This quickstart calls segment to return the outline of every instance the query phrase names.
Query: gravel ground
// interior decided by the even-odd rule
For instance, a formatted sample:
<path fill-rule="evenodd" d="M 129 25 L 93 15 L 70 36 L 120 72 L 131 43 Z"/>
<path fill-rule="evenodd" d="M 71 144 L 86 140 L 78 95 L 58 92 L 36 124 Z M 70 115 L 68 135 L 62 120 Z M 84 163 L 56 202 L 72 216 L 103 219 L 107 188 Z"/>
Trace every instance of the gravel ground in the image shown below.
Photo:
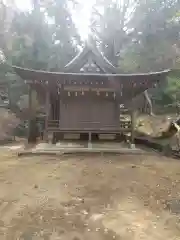
<path fill-rule="evenodd" d="M 15 240 L 19 239 L 24 240 L 80 240 L 84 239 L 89 240 L 108 240 L 112 239 L 135 240 L 143 239 L 150 240 L 162 240 L 166 239 L 175 240 L 180 240 L 180 225 L 179 221 L 180 205 L 180 162 L 169 158 L 154 156 L 99 156 L 99 155 L 55 157 L 29 157 L 19 158 L 11 152 L 2 148 L 0 158 L 0 239 L 5 240 Z"/>

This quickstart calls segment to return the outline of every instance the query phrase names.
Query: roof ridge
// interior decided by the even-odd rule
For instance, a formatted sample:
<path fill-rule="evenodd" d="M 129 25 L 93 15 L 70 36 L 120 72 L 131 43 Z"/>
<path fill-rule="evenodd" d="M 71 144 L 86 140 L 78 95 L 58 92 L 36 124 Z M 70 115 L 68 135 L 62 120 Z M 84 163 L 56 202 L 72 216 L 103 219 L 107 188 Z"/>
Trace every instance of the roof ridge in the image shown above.
<path fill-rule="evenodd" d="M 93 59 L 97 66 L 101 68 L 103 70 L 108 73 L 115 73 L 117 69 L 116 68 L 105 56 L 96 46 L 89 41 L 86 41 L 83 49 L 64 67 L 65 72 L 70 71 L 80 71 L 80 70 L 88 60 L 88 54 L 93 55 Z"/>

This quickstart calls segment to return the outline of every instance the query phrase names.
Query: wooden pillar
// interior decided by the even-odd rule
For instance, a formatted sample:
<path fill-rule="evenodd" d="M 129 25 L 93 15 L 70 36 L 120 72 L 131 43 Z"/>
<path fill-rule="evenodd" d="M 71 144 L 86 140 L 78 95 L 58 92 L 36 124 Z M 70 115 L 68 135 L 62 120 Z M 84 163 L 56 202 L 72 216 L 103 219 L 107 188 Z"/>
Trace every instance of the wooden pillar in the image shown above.
<path fill-rule="evenodd" d="M 55 132 L 53 132 L 52 137 L 52 144 L 56 144 L 57 142 L 57 133 Z"/>
<path fill-rule="evenodd" d="M 28 123 L 28 130 L 27 134 L 28 142 L 29 144 L 30 136 L 30 130 L 31 132 L 30 127 L 31 123 L 31 119 L 32 115 L 31 117 L 32 105 L 32 90 L 30 85 L 28 85 L 28 110 L 29 114 Z"/>
<path fill-rule="evenodd" d="M 32 88 L 29 84 L 29 104 L 28 108 L 29 112 L 28 127 L 28 143 L 36 143 L 38 132 L 36 121 L 36 116 L 34 112 L 33 105 L 33 93 Z"/>
<path fill-rule="evenodd" d="M 48 127 L 49 113 L 50 96 L 48 88 L 46 88 L 45 104 L 45 109 L 46 113 L 45 120 L 44 137 L 44 139 L 47 143 L 48 141 Z"/>
<path fill-rule="evenodd" d="M 130 139 L 131 143 L 130 141 L 130 147 L 133 148 L 135 147 L 134 143 L 135 131 L 135 111 L 134 106 L 133 104 L 131 111 L 131 141 Z"/>
<path fill-rule="evenodd" d="M 88 134 L 88 148 L 92 148 L 92 133 L 90 131 Z"/>

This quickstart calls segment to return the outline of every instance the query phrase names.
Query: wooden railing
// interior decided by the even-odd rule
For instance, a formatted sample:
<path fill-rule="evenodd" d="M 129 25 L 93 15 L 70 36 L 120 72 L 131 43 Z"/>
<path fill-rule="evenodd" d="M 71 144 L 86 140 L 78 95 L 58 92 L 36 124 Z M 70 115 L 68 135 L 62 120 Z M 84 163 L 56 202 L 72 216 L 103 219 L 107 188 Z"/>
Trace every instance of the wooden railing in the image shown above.
<path fill-rule="evenodd" d="M 107 124 L 103 124 L 99 122 L 79 122 L 76 124 L 75 125 L 71 123 L 69 125 L 68 123 L 66 124 L 61 123 L 59 120 L 49 120 L 47 126 L 49 130 L 70 130 L 92 130 L 107 130 L 111 131 L 112 130 L 116 130 L 114 129 L 121 131 L 131 131 L 132 127 L 131 121 L 127 120 L 123 121 L 120 121 L 119 124 L 115 125 Z"/>
<path fill-rule="evenodd" d="M 128 130 L 131 131 L 132 129 L 131 113 L 129 109 L 125 108 L 123 104 L 121 104 L 120 107 L 120 112 L 119 119 L 120 125 L 120 129 Z"/>
<path fill-rule="evenodd" d="M 48 126 L 47 124 L 48 128 L 59 128 L 59 124 L 60 126 L 59 121 L 60 120 L 48 120 Z"/>
<path fill-rule="evenodd" d="M 120 129 L 131 129 L 132 128 L 132 124 L 131 121 L 120 121 Z"/>

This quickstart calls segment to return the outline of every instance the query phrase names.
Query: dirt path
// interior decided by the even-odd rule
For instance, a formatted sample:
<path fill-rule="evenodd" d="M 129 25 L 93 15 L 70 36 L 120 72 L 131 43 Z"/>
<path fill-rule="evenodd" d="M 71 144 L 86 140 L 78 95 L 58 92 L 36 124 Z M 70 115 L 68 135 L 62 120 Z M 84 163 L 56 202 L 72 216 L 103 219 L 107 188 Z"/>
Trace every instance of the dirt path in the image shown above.
<path fill-rule="evenodd" d="M 160 157 L 126 156 L 106 156 L 102 157 L 98 156 L 79 156 L 55 158 L 51 157 L 38 157 L 18 158 L 5 150 L 1 152 L 0 165 L 0 239 L 4 240 L 39 240 L 43 239 L 48 240 L 79 240 L 83 239 L 90 240 L 107 240 L 112 239 L 135 240 L 139 239 L 154 240 L 169 239 L 173 240 L 180 239 L 180 227 L 177 214 L 173 214 L 166 210 L 166 200 L 176 199 L 180 198 L 180 162 Z M 180 211 L 180 205 L 175 209 Z"/>

